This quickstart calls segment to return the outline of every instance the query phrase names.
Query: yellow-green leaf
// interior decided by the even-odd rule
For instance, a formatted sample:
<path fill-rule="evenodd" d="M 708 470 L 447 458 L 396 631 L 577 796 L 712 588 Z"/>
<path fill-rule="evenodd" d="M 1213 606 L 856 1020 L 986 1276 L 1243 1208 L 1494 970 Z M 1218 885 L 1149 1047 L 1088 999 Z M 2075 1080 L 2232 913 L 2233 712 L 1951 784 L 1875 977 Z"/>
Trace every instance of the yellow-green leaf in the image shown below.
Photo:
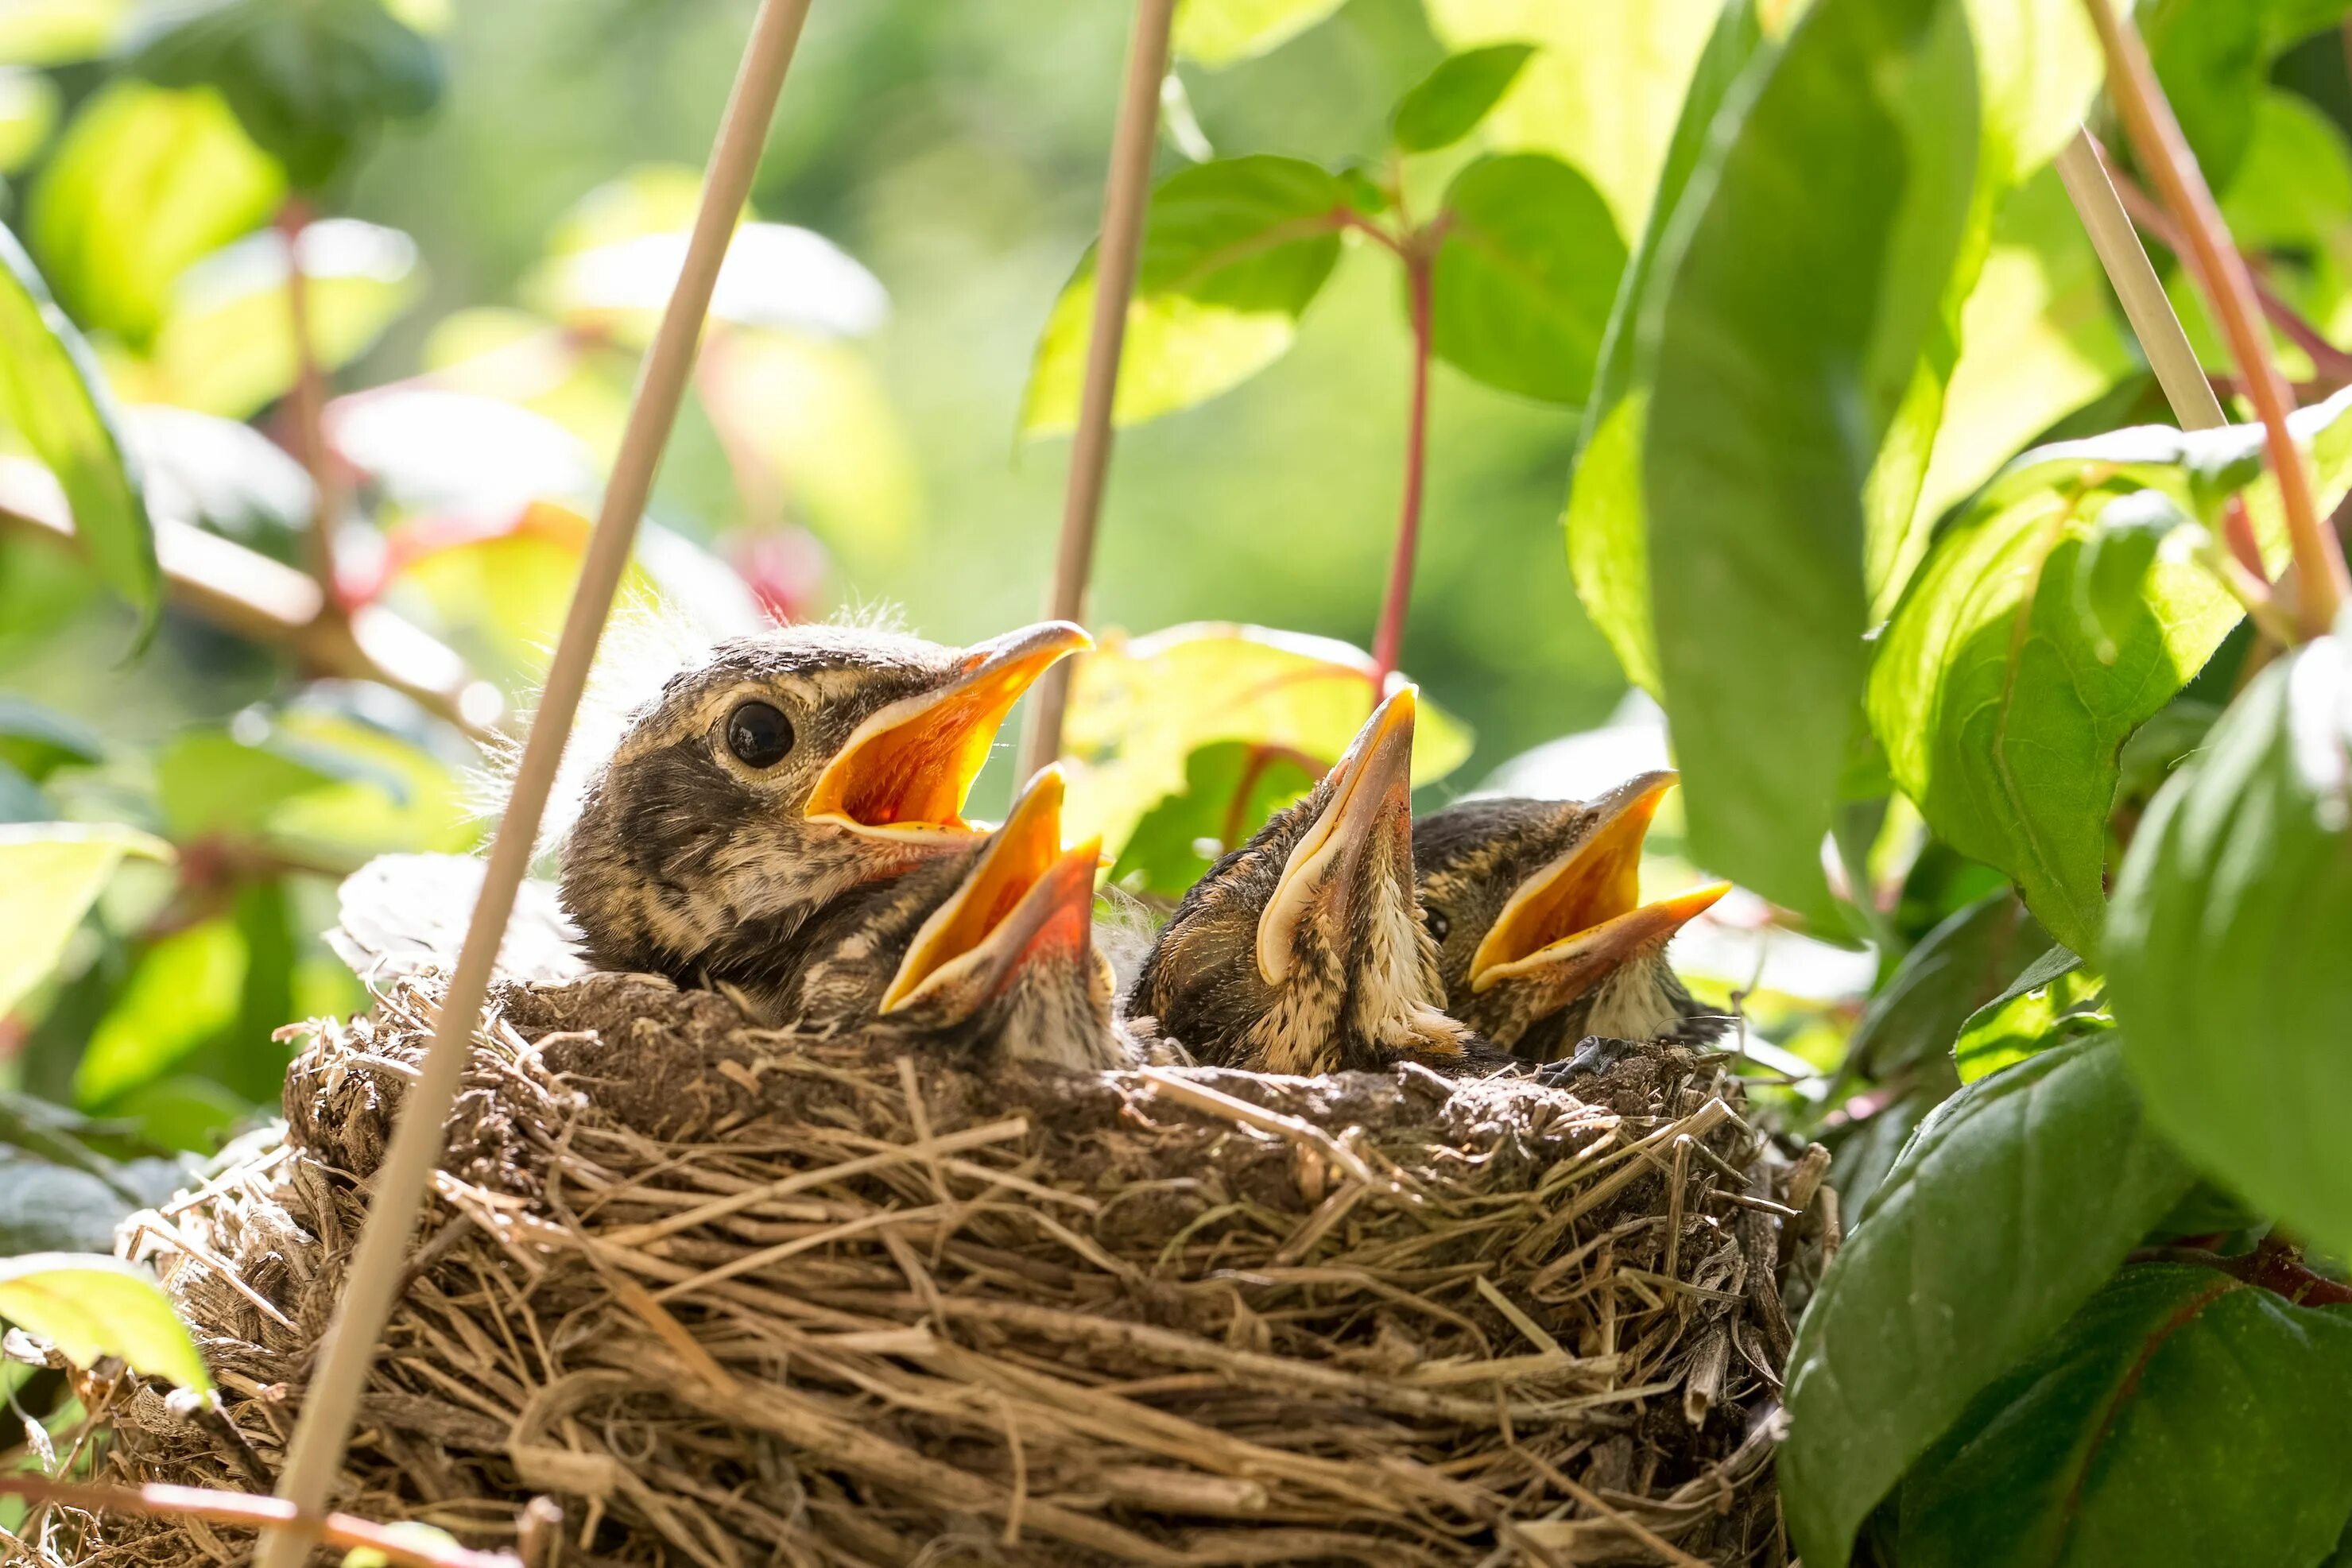
<path fill-rule="evenodd" d="M 1171 47 L 1177 56 L 1209 67 L 1220 67 L 1267 52 L 1339 10 L 1342 0 L 1181 0 L 1174 18 Z"/>
<path fill-rule="evenodd" d="M 0 1261 L 0 1316 L 51 1342 L 68 1361 L 85 1367 L 106 1356 L 118 1356 L 140 1375 L 161 1377 L 201 1395 L 214 1387 L 201 1355 L 163 1293 L 147 1271 L 118 1259 L 95 1254 L 36 1253 Z"/>
<path fill-rule="evenodd" d="M 150 835 L 124 826 L 50 822 L 0 825 L 0 1017 L 5 1017 L 55 967 L 80 921 L 126 853 L 169 861 L 172 849 Z"/>

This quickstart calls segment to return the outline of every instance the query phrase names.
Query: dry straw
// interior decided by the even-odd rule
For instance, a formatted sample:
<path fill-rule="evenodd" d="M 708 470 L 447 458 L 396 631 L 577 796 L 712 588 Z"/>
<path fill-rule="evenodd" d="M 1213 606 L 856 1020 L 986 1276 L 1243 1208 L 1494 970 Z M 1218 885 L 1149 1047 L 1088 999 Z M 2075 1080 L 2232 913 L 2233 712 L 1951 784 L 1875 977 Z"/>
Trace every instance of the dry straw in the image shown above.
<path fill-rule="evenodd" d="M 1765 1148 L 1720 1058 L 1661 1049 L 1564 1092 L 1515 1079 L 1452 1085 L 1417 1069 L 1306 1081 L 1164 1067 L 1077 1080 L 983 1077 L 854 1038 L 752 1029 L 725 998 L 629 977 L 597 977 L 565 988 L 502 990 L 478 1038 L 415 1250 L 330 1501 L 363 1517 L 432 1522 L 480 1547 L 527 1545 L 537 1562 L 841 1564 L 1780 1563 L 1785 1557 L 1768 1469 L 1789 1332 L 1781 1258 L 1805 1275 L 1820 1251 L 1793 1216 L 1818 1185 Z M 414 1088 L 439 986 L 410 980 L 348 1029 L 323 1028 L 289 1079 L 287 1134 L 138 1228 L 226 1391 L 225 1417 L 186 1418 L 153 1386 L 84 1379 L 83 1393 L 118 1430 L 100 1479 L 250 1489 L 279 1468 L 398 1112 Z M 182 1566 L 244 1561 L 250 1537 L 220 1525 L 49 1510 L 30 1525 L 49 1561 Z"/>

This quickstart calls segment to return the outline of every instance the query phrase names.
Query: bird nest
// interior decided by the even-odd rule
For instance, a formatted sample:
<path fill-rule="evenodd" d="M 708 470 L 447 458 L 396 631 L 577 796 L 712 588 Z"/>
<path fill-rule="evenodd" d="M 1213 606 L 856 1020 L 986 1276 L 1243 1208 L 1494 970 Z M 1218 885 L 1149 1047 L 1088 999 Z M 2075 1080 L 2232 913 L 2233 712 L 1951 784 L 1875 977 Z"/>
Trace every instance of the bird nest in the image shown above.
<path fill-rule="evenodd" d="M 721 996 L 608 975 L 556 988 L 507 988 L 480 1032 L 415 1254 L 368 1386 L 334 1506 L 381 1520 L 423 1520 L 479 1545 L 514 1544 L 520 1518 L 562 1513 L 552 1561 L 705 1564 L 1766 1563 L 1785 1556 L 1769 1469 L 1789 1327 L 1780 1291 L 1814 1173 L 1772 1157 L 1720 1056 L 1640 1052 L 1567 1092 L 1514 1079 L 1451 1083 L 1418 1068 L 1310 1079 L 1163 1067 L 1080 1079 L 979 1075 L 852 1037 L 757 1029 Z M 126 1247 L 154 1258 L 222 1385 L 225 1421 L 127 1380 L 102 1393 L 116 1479 L 254 1490 L 276 1473 L 439 990 L 433 979 L 400 981 L 369 1018 L 317 1033 L 289 1076 L 285 1136 L 127 1231 Z M 244 1560 L 250 1538 L 205 1524 L 82 1517 L 68 1531 L 86 1562 L 184 1564 Z"/>

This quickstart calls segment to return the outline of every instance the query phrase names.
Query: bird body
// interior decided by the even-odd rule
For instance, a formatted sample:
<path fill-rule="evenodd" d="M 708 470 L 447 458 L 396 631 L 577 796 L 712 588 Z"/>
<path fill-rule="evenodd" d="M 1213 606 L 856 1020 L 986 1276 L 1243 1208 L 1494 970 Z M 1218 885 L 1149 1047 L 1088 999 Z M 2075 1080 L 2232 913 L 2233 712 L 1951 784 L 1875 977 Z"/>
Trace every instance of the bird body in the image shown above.
<path fill-rule="evenodd" d="M 1641 847 L 1651 819 L 1675 775 L 1663 770 L 1643 775 L 1592 802 L 1501 799 L 1466 801 L 1423 820 L 1414 834 L 1418 894 L 1433 942 L 1448 1008 L 1496 1044 L 1538 1063 L 1566 1061 L 1587 1038 L 1703 1042 L 1720 1031 L 1721 1020 L 1695 1001 L 1665 959 L 1672 935 L 1727 891 L 1721 883 L 1644 904 L 1637 896 Z"/>
<path fill-rule="evenodd" d="M 1223 857 L 1179 904 L 1148 956 L 1128 1004 L 1140 1029 L 1175 1041 L 1205 1064 L 1296 1073 L 1382 1068 L 1398 1060 L 1416 1060 L 1444 1071 L 1475 1071 L 1505 1061 L 1444 1010 L 1435 949 L 1420 919 L 1414 893 L 1409 779 L 1415 695 L 1408 685 L 1378 707 L 1341 759 L 1306 799 L 1278 813 L 1244 845 Z"/>

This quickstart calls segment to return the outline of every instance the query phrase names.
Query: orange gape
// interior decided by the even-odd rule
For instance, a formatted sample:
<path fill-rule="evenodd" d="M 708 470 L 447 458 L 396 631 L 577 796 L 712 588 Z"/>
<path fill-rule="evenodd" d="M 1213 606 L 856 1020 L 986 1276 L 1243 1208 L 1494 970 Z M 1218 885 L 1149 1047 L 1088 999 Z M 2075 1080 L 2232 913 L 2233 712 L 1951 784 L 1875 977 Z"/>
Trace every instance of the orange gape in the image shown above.
<path fill-rule="evenodd" d="M 1556 874 L 1538 878 L 1510 903 L 1481 945 L 1473 965 L 1473 974 L 1521 960 L 1562 939 L 1603 925 L 1639 907 L 1639 869 L 1643 842 L 1659 804 L 1674 782 L 1669 778 L 1638 798 L 1570 854 L 1570 862 Z"/>

